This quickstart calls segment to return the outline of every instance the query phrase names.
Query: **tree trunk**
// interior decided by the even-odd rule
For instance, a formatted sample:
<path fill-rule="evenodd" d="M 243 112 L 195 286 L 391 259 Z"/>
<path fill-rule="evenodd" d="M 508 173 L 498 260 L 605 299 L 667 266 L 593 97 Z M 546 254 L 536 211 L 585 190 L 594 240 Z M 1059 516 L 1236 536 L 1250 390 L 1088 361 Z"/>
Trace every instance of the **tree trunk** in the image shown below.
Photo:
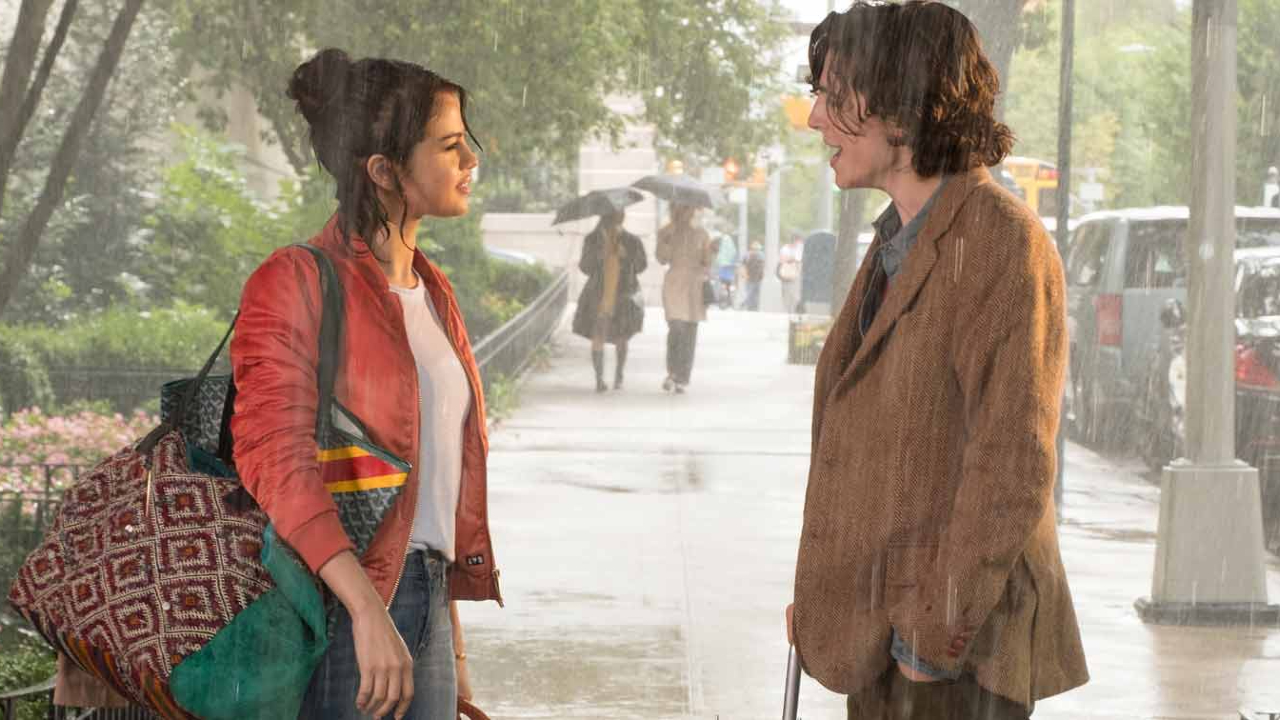
<path fill-rule="evenodd" d="M 18 110 L 26 93 L 43 37 L 47 15 L 53 0 L 23 0 L 18 16 L 13 38 L 5 58 L 3 74 L 0 78 L 0 108 L 5 109 L 0 115 L 0 169 L 6 169 L 16 147 L 20 131 L 15 133 L 19 118 Z M 8 173 L 0 173 L 1 178 Z"/>
<path fill-rule="evenodd" d="M 289 106 L 261 102 L 256 104 L 264 117 L 270 124 L 283 153 L 295 172 L 300 178 L 305 177 L 310 161 L 310 153 L 302 148 L 301 139 L 293 131 L 293 127 L 286 118 L 281 116 L 280 110 Z"/>
<path fill-rule="evenodd" d="M 13 160 L 25 129 L 35 112 L 56 60 L 68 33 L 70 25 L 78 6 L 78 0 L 66 0 L 60 15 L 59 21 L 49 46 L 46 50 L 39 69 L 26 94 L 21 107 L 14 116 L 6 116 L 5 121 L 7 135 L 0 134 L 0 178 L 0 216 L 3 212 L 4 199 Z"/>
<path fill-rule="evenodd" d="M 1009 85 L 1008 78 L 1014 53 L 1022 41 L 1022 11 L 1029 4 L 1029 0 L 961 0 L 955 3 L 959 9 L 967 15 L 977 28 L 982 40 L 984 50 L 998 73 L 1002 90 L 1007 90 Z M 997 117 L 1003 117 L 1004 103 L 1003 91 L 997 100 Z"/>
<path fill-rule="evenodd" d="M 29 267 L 40 240 L 55 210 L 61 205 L 69 177 L 79 155 L 80 147 L 104 98 L 107 87 L 117 67 L 133 25 L 144 0 L 127 0 L 117 16 L 110 34 L 96 63 L 85 91 L 72 114 L 62 141 L 53 159 L 47 180 L 35 207 L 18 234 L 5 250 L 4 272 L 0 276 L 0 317 Z"/>
<path fill-rule="evenodd" d="M 833 317 L 839 315 L 857 273 L 857 239 L 864 225 L 864 207 L 868 192 L 864 190 L 846 190 L 840 193 L 841 210 L 834 263 L 831 308 Z"/>

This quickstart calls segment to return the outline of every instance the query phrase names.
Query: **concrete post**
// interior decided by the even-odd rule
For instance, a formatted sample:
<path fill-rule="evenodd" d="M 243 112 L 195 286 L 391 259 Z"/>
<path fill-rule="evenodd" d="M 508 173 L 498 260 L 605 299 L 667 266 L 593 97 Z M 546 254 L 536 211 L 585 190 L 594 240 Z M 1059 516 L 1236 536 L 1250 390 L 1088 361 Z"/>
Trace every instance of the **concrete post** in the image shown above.
<path fill-rule="evenodd" d="M 1192 51 L 1193 176 L 1190 232 L 1188 236 L 1187 449 L 1190 458 L 1177 460 L 1164 470 L 1152 598 L 1137 601 L 1138 612 L 1148 622 L 1191 624 L 1280 623 L 1280 606 L 1267 604 L 1258 471 L 1234 459 L 1234 292 L 1233 285 L 1236 107 L 1236 0 L 1195 0 Z"/>

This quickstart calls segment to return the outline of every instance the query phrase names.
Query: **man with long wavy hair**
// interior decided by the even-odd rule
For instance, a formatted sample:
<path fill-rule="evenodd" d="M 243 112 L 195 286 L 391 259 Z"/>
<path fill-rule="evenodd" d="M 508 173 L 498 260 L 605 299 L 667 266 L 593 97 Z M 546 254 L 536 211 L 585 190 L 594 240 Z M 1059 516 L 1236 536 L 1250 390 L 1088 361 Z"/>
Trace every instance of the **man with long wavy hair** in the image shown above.
<path fill-rule="evenodd" d="M 833 151 L 831 162 L 840 188 L 878 188 L 893 201 L 876 223 L 876 237 L 823 349 L 816 375 L 810 471 L 792 606 L 787 609 L 788 631 L 806 671 L 830 689 L 847 695 L 850 719 L 1028 719 L 1037 700 L 1078 687 L 1088 679 L 1077 622 L 1058 546 L 1053 495 L 1058 424 L 1067 350 L 1063 271 L 1053 243 L 1033 211 L 993 180 L 988 171 L 1013 148 L 1013 133 L 993 116 L 999 80 L 969 19 L 940 2 L 856 3 L 847 12 L 830 14 L 813 32 L 809 52 L 815 103 L 809 122 Z"/>

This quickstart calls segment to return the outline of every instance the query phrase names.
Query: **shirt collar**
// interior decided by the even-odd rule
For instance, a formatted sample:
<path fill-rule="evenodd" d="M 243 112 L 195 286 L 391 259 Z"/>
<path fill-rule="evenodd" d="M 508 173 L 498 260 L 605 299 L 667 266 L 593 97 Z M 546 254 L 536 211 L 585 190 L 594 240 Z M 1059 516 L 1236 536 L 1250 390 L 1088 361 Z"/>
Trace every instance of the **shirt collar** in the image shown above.
<path fill-rule="evenodd" d="M 951 176 L 944 176 L 939 186 L 909 223 L 904 227 L 896 207 L 892 202 L 873 224 L 877 233 L 884 241 L 880 254 L 882 266 L 890 280 L 900 271 L 908 253 L 915 243 L 919 233 L 923 228 L 929 213 Z"/>

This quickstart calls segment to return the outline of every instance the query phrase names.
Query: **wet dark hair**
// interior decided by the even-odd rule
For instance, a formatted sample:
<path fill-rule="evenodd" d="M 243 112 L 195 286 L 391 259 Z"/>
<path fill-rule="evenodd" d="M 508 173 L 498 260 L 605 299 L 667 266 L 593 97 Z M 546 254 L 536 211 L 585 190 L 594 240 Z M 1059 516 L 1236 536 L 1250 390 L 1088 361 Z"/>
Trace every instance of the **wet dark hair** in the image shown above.
<path fill-rule="evenodd" d="M 872 3 L 859 0 L 846 12 L 829 14 L 812 32 L 809 46 L 810 82 L 815 92 L 824 91 L 832 122 L 845 133 L 860 135 L 858 126 L 873 115 L 887 123 L 894 146 L 908 145 L 913 153 L 913 170 L 922 177 L 963 172 L 979 166 L 994 166 L 1010 153 L 1015 140 L 1012 130 L 995 119 L 995 100 L 1000 88 L 998 74 L 984 52 L 976 29 L 962 13 L 940 2 L 914 0 L 902 4 Z M 829 52 L 831 64 L 825 88 L 819 85 Z M 859 104 L 857 95 L 862 95 L 866 105 Z"/>
<path fill-rule="evenodd" d="M 310 126 L 310 140 L 319 164 L 335 178 L 339 217 L 346 242 L 354 234 L 362 236 L 372 246 L 370 235 L 378 226 L 390 233 L 387 215 L 366 168 L 368 158 L 377 154 L 385 155 L 398 170 L 405 167 L 415 146 L 425 138 L 426 126 L 438 111 L 436 100 L 440 93 L 454 93 L 458 98 L 467 135 L 479 146 L 466 121 L 467 94 L 464 88 L 419 65 L 409 62 L 370 57 L 353 62 L 343 50 L 331 48 L 321 51 L 295 69 L 286 91 Z M 404 196 L 397 176 L 396 189 L 403 200 Z"/>

